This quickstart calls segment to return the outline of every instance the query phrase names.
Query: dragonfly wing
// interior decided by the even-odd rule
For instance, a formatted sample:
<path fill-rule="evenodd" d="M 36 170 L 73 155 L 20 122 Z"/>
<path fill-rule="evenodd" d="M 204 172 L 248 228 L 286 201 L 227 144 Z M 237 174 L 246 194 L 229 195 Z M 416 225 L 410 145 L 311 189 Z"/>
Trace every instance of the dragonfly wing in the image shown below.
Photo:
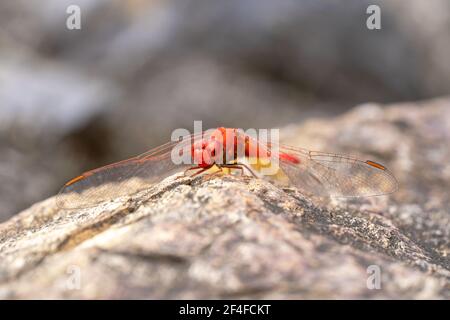
<path fill-rule="evenodd" d="M 354 158 L 346 156 L 319 152 L 309 152 L 302 149 L 296 150 L 291 147 L 280 147 L 280 154 L 286 154 L 295 156 L 299 160 L 298 163 L 281 158 L 280 161 L 280 166 L 292 183 L 308 192 L 321 196 L 348 197 L 374 196 L 388 194 L 397 191 L 397 182 L 394 176 L 383 166 L 370 160 L 364 161 Z"/>
<path fill-rule="evenodd" d="M 158 147 L 136 157 L 93 170 L 86 172 L 66 183 L 56 197 L 57 206 L 66 209 L 70 209 L 91 207 L 99 203 L 111 200 L 123 196 L 133 194 L 148 187 L 152 184 L 160 181 L 164 178 L 192 165 L 186 164 L 175 164 L 172 160 L 171 155 L 175 147 L 179 150 L 186 148 L 190 148 L 193 141 L 199 137 L 199 135 L 192 135 L 183 138 L 181 142 L 171 142 Z"/>
<path fill-rule="evenodd" d="M 57 204 L 59 208 L 70 209 L 91 207 L 99 203 L 111 200 L 123 196 L 133 194 L 148 187 L 173 173 L 180 170 L 180 166 L 175 165 L 168 156 L 141 160 L 137 159 L 132 159 L 98 170 L 89 171 L 73 179 L 66 184 L 57 195 Z"/>

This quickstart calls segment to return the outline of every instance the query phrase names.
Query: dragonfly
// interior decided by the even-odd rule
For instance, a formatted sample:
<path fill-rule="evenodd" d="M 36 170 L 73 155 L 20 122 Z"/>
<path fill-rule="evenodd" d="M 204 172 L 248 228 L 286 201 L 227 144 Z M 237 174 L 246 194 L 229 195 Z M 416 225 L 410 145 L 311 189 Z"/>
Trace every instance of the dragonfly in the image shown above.
<path fill-rule="evenodd" d="M 145 189 L 176 173 L 184 172 L 182 176 L 196 176 L 202 174 L 215 174 L 219 172 L 238 172 L 242 175 L 250 175 L 259 178 L 264 178 L 259 173 L 264 166 L 270 165 L 271 158 L 277 160 L 277 172 L 270 177 L 277 179 L 282 176 L 288 183 L 306 194 L 322 197 L 365 197 L 386 195 L 394 192 L 399 188 L 396 179 L 390 171 L 383 165 L 371 160 L 362 160 L 349 156 L 309 150 L 297 147 L 274 143 L 262 143 L 256 138 L 248 135 L 238 129 L 222 127 L 183 137 L 182 140 L 169 142 L 135 157 L 85 172 L 67 182 L 56 196 L 57 207 L 64 209 L 75 209 L 91 207 L 103 202 L 112 201 L 123 196 L 129 196 Z M 186 155 L 190 161 L 179 163 L 173 160 L 174 155 Z M 247 161 L 251 158 L 256 161 Z"/>

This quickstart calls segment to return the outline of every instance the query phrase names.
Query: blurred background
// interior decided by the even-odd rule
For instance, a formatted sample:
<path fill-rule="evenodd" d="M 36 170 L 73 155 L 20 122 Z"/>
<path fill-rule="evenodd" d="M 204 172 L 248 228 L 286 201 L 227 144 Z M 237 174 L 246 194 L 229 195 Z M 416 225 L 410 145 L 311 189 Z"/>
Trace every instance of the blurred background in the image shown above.
<path fill-rule="evenodd" d="M 248 128 L 273 128 L 301 122 L 310 117 L 328 117 L 337 115 L 360 103 L 417 100 L 450 94 L 450 0 L 340 1 L 318 0 L 155 0 L 149 1 L 125 0 L 3 0 L 0 6 L 0 222 L 38 201 L 54 194 L 65 181 L 85 170 L 136 155 L 169 140 L 172 130 L 181 127 L 192 130 L 194 120 L 202 120 L 205 128 L 220 126 Z M 368 30 L 366 8 L 373 3 L 381 7 L 381 30 Z M 81 29 L 69 30 L 66 25 L 68 5 L 78 5 L 81 10 Z"/>

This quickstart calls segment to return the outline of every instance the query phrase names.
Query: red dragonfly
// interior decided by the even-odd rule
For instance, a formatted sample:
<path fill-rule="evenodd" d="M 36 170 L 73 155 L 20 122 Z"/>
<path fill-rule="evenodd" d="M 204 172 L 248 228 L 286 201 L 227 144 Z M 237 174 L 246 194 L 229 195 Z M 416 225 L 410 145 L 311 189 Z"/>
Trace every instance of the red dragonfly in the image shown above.
<path fill-rule="evenodd" d="M 220 127 L 214 130 L 184 137 L 181 141 L 170 142 L 135 157 L 86 172 L 67 182 L 58 194 L 56 200 L 59 208 L 83 208 L 124 196 L 133 194 L 171 175 L 184 170 L 184 174 L 196 175 L 216 169 L 216 172 L 239 170 L 242 175 L 246 170 L 255 177 L 272 158 L 278 160 L 277 172 L 272 177 L 283 176 L 292 185 L 312 195 L 321 196 L 348 197 L 379 196 L 392 193 L 397 190 L 397 181 L 387 168 L 376 162 L 369 160 L 360 160 L 349 156 L 313 151 L 279 144 L 263 143 L 237 129 Z M 178 164 L 173 161 L 174 154 L 183 155 L 188 150 L 190 162 Z M 256 158 L 256 162 L 247 161 L 251 157 Z M 238 153 L 239 145 L 243 153 Z"/>

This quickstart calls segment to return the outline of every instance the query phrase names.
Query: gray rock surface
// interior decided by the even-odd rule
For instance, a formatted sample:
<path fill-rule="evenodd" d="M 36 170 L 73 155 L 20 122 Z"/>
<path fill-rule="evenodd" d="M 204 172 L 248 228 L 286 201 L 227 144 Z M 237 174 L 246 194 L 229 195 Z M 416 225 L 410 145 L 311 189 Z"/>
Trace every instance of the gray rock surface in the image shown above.
<path fill-rule="evenodd" d="M 309 148 L 355 154 L 385 163 L 400 181 L 400 191 L 390 196 L 351 200 L 315 198 L 300 194 L 295 188 L 278 186 L 263 180 L 236 176 L 170 177 L 140 193 L 89 209 L 65 211 L 59 210 L 52 198 L 36 204 L 0 225 L 0 298 L 329 298 L 381 298 L 450 299 L 450 226 L 449 222 L 450 148 L 447 142 L 450 137 L 450 99 L 443 98 L 425 102 L 393 105 L 383 108 L 375 104 L 363 105 L 338 118 L 326 120 L 313 119 L 301 125 L 288 127 L 283 130 L 285 142 Z M 370 289 L 372 268 L 381 268 L 381 289 Z"/>

